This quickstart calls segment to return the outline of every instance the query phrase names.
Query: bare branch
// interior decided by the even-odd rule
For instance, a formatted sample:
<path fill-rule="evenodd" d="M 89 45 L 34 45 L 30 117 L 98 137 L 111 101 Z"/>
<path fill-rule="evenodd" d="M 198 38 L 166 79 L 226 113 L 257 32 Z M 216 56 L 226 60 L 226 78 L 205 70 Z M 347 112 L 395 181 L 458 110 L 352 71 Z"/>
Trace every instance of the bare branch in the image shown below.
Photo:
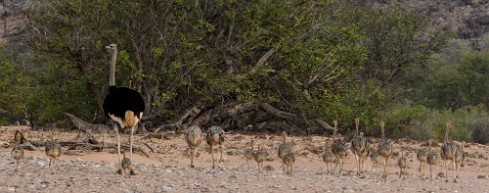
<path fill-rule="evenodd" d="M 318 118 L 314 120 L 315 122 L 323 128 L 325 129 L 329 129 L 334 131 L 334 127 L 333 127 L 324 121 Z"/>
<path fill-rule="evenodd" d="M 251 71 L 252 74 L 256 73 L 257 70 L 262 67 L 271 56 L 277 51 L 279 50 L 275 48 L 273 48 L 271 49 L 264 54 L 258 61 L 255 65 L 253 69 Z"/>

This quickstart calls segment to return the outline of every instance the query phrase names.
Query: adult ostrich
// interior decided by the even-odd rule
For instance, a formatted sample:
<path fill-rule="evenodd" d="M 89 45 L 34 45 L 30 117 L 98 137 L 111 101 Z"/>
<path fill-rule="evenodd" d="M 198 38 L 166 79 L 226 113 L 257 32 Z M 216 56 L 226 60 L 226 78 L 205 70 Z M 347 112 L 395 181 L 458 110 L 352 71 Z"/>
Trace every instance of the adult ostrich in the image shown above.
<path fill-rule="evenodd" d="M 133 134 L 136 126 L 142 117 L 144 112 L 145 106 L 143 99 L 140 93 L 132 89 L 125 87 L 119 87 L 115 86 L 115 68 L 117 56 L 117 48 L 116 44 L 111 44 L 105 47 L 112 53 L 110 65 L 109 88 L 109 93 L 104 100 L 103 107 L 106 116 L 111 119 L 112 124 L 117 137 L 118 158 L 119 162 L 119 167 L 121 167 L 121 159 L 120 138 L 119 129 L 130 128 L 130 160 L 132 160 L 132 156 Z"/>

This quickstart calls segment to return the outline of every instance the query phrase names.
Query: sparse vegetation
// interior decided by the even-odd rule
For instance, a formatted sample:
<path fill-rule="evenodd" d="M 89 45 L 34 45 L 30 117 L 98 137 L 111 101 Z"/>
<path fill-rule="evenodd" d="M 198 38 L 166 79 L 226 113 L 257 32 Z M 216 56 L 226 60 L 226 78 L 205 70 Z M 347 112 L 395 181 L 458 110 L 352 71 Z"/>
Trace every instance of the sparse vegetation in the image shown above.
<path fill-rule="evenodd" d="M 488 144 L 489 142 L 489 120 L 486 119 L 488 118 L 482 118 L 472 121 L 473 122 L 469 123 L 468 128 L 470 132 L 470 139 L 474 142 L 482 144 Z"/>
<path fill-rule="evenodd" d="M 28 40 L 33 57 L 23 57 L 5 49 L 0 50 L 0 125 L 26 121 L 36 127 L 48 124 L 64 127 L 69 126 L 61 113 L 69 112 L 87 121 L 101 123 L 105 121 L 101 105 L 106 91 L 108 54 L 102 46 L 113 42 L 120 46 L 117 74 L 124 74 L 117 84 L 140 90 L 148 106 L 144 122 L 145 128 L 149 130 L 181 121 L 185 124 L 197 120 L 205 127 L 218 123 L 224 123 L 224 130 L 238 130 L 250 125 L 256 130 L 279 126 L 270 131 L 290 129 L 302 134 L 320 133 L 329 128 L 331 120 L 338 118 L 342 126 L 339 132 L 349 134 L 354 126 L 353 118 L 359 116 L 362 120 L 363 130 L 367 136 L 380 136 L 376 123 L 382 118 L 388 126 L 385 131 L 388 138 L 443 139 L 443 123 L 448 119 L 452 120 L 453 128 L 451 139 L 481 142 L 488 142 L 482 138 L 487 130 L 480 118 L 487 115 L 489 100 L 488 84 L 489 62 L 487 58 L 487 38 L 483 38 L 479 51 L 472 49 L 466 41 L 453 39 L 454 35 L 449 28 L 438 24 L 434 26 L 427 15 L 398 5 L 384 6 L 362 5 L 340 1 L 314 1 L 308 2 L 289 0 L 279 3 L 264 1 L 168 1 L 146 2 L 96 0 L 89 3 L 70 0 L 62 0 L 54 2 L 33 1 L 29 16 L 32 31 L 28 31 Z"/>

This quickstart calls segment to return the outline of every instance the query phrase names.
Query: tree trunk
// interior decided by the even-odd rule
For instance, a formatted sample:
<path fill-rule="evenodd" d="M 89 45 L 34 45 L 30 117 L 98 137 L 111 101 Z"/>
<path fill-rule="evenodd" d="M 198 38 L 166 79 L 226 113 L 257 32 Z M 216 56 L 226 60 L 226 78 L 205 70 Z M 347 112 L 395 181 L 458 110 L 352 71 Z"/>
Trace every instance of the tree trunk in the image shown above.
<path fill-rule="evenodd" d="M 77 128 L 82 132 L 86 133 L 91 131 L 97 133 L 108 133 L 110 129 L 105 125 L 99 124 L 92 124 L 85 121 L 79 118 L 72 114 L 68 113 L 64 113 L 65 116 L 70 119 L 70 120 L 76 128 Z"/>

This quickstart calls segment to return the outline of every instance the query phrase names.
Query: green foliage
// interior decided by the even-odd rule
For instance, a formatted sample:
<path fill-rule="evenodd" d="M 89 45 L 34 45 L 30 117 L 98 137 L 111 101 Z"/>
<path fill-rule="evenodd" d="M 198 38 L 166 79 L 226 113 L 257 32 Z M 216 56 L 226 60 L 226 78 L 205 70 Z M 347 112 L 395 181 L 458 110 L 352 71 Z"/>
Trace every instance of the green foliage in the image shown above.
<path fill-rule="evenodd" d="M 385 121 L 386 125 L 385 132 L 385 136 L 390 137 L 398 138 L 407 137 L 413 139 L 422 140 L 426 140 L 435 135 L 436 134 L 433 128 L 437 117 L 434 112 L 421 105 L 415 105 L 411 106 L 407 105 L 397 105 L 389 108 L 382 112 L 378 118 L 377 123 L 381 120 Z M 377 136 L 380 136 L 380 128 L 377 131 Z M 374 127 L 378 128 L 378 124 Z"/>
<path fill-rule="evenodd" d="M 489 77 L 486 76 L 489 72 L 489 59 L 486 57 L 488 52 L 473 51 L 463 54 L 459 64 L 453 65 L 445 65 L 436 70 L 431 80 L 425 84 L 424 93 L 426 98 L 426 102 L 428 106 L 436 108 L 448 108 L 454 110 L 458 109 L 464 106 L 470 105 L 474 106 L 481 105 L 488 107 L 489 103 L 489 92 L 486 87 L 489 83 Z"/>
<path fill-rule="evenodd" d="M 429 19 L 427 15 L 418 11 L 397 6 L 385 7 L 376 7 L 362 6 L 352 10 L 352 20 L 359 24 L 360 34 L 365 36 L 363 43 L 368 53 L 366 61 L 356 74 L 360 82 L 371 81 L 376 83 L 388 97 L 387 99 L 394 97 L 398 100 L 401 99 L 400 95 L 418 84 L 420 79 L 423 79 L 426 74 L 426 64 L 433 55 L 441 52 L 446 46 L 448 42 L 453 36 L 449 28 L 436 29 L 431 27 Z"/>
<path fill-rule="evenodd" d="M 484 107 L 480 106 L 466 106 L 461 108 L 460 108 L 455 111 L 451 111 L 447 110 L 441 112 L 438 118 L 438 124 L 435 126 L 438 130 L 437 135 L 437 139 L 443 140 L 445 128 L 445 121 L 448 120 L 452 123 L 452 128 L 450 131 L 449 138 L 456 140 L 469 140 L 469 125 L 475 120 L 485 118 L 488 116 L 487 112 Z"/>
<path fill-rule="evenodd" d="M 455 64 L 459 64 L 461 61 L 462 55 L 468 52 L 470 52 L 475 51 L 470 47 L 470 43 L 466 40 L 457 39 L 453 39 L 448 42 L 448 45 L 446 49 L 441 53 L 437 56 L 437 61 L 442 64 L 450 64 L 448 65 Z M 435 68 L 440 66 L 435 66 Z"/>
<path fill-rule="evenodd" d="M 23 99 L 27 93 L 27 89 L 19 85 L 27 81 L 28 77 L 25 77 L 18 65 L 15 64 L 22 62 L 12 53 L 3 48 L 0 48 L 0 118 L 0 124 L 6 124 L 11 123 L 15 121 L 22 121 L 25 106 L 25 102 Z"/>
<path fill-rule="evenodd" d="M 443 110 L 435 110 L 429 109 L 421 105 L 396 105 L 398 106 L 393 106 L 381 114 L 377 121 L 384 120 L 386 123 L 386 135 L 398 138 L 408 137 L 412 139 L 425 140 L 432 138 L 438 141 L 443 141 L 446 127 L 445 125 L 446 121 L 451 121 L 452 128 L 449 133 L 449 138 L 455 140 L 469 140 L 469 135 L 472 130 L 471 126 L 474 122 L 487 116 L 487 112 L 483 108 L 479 107 L 466 106 L 455 111 Z"/>
<path fill-rule="evenodd" d="M 487 118 L 480 118 L 482 119 L 473 120 L 468 126 L 468 128 L 470 132 L 470 139 L 474 142 L 482 144 L 488 144 L 489 142 L 489 120 L 488 122 Z"/>
<path fill-rule="evenodd" d="M 66 64 L 67 60 L 52 58 L 38 58 L 39 61 L 45 61 L 35 75 L 36 79 L 30 82 L 33 86 L 30 90 L 25 100 L 27 113 L 32 116 L 35 125 L 53 123 L 63 119 L 63 113 L 66 112 L 75 113 L 83 119 L 88 120 L 92 117 L 97 107 L 96 100 L 89 94 L 86 86 L 83 81 L 80 81 L 71 66 Z"/>
<path fill-rule="evenodd" d="M 154 115 L 164 122 L 172 122 L 192 107 L 204 105 L 206 109 L 225 107 L 244 102 L 257 104 L 268 103 L 281 110 L 304 118 L 308 128 L 315 128 L 312 120 L 319 118 L 327 121 L 338 118 L 342 128 L 354 128 L 353 118 L 360 117 L 365 134 L 377 135 L 379 118 L 386 119 L 388 136 L 422 139 L 430 137 L 441 139 L 445 120 L 450 119 L 456 128 L 451 134 L 456 139 L 468 139 L 467 123 L 481 116 L 460 108 L 482 104 L 487 107 L 489 101 L 486 90 L 488 69 L 485 52 L 471 53 L 462 42 L 449 41 L 453 34 L 446 28 L 434 28 L 426 15 L 409 9 L 398 7 L 359 6 L 350 2 L 325 0 L 313 1 L 288 0 L 278 3 L 274 1 L 245 1 L 229 0 L 207 1 L 169 1 L 125 0 L 119 1 L 97 0 L 88 2 L 63 0 L 55 2 L 34 1 L 32 16 L 33 30 L 31 39 L 35 55 L 28 75 L 37 79 L 18 82 L 18 89 L 25 92 L 25 101 L 14 103 L 17 109 L 26 109 L 37 123 L 54 123 L 62 119 L 62 112 L 70 112 L 86 120 L 103 121 L 101 105 L 106 94 L 109 56 L 103 47 L 116 42 L 119 50 L 116 73 L 116 84 L 140 90 L 147 104 L 146 115 Z M 447 45 L 451 46 L 448 54 L 439 54 Z M 15 93 L 8 93 L 6 97 L 16 97 Z M 9 88 L 0 83 L 0 89 Z M 5 64 L 5 74 L 10 67 Z M 285 121 L 271 124 L 283 125 Z M 436 54 L 439 60 L 432 62 Z"/>

